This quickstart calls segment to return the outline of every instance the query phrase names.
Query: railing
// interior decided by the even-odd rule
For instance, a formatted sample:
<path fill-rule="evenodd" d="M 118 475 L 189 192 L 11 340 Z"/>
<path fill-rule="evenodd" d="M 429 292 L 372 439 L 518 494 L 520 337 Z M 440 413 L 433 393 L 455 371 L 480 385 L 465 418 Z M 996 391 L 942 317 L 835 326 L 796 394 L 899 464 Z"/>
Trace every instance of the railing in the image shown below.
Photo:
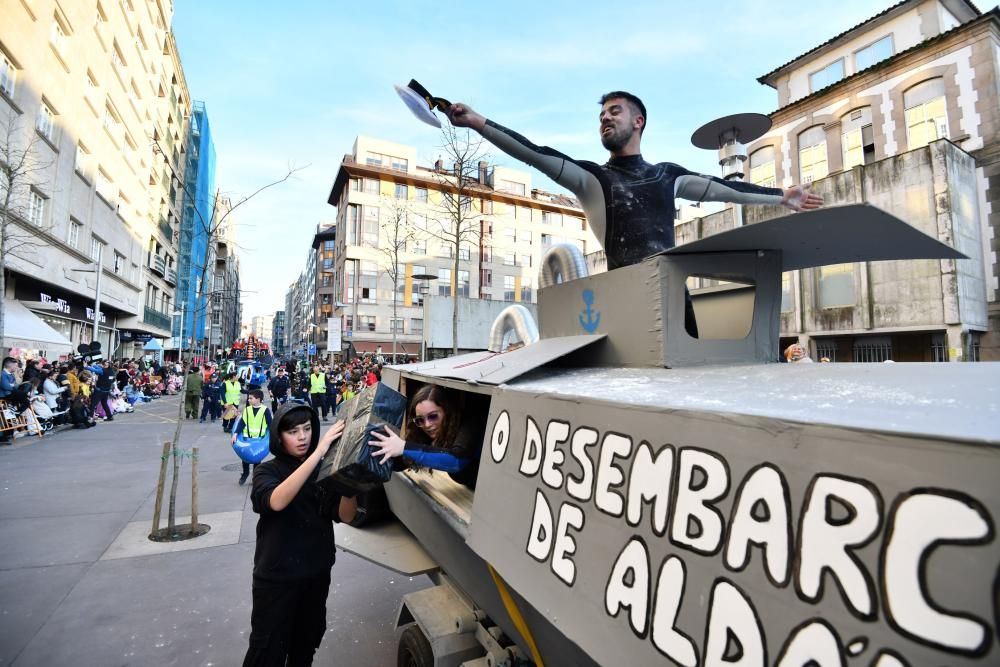
<path fill-rule="evenodd" d="M 173 241 L 173 235 L 174 233 L 172 228 L 168 222 L 162 218 L 159 221 L 158 226 L 161 233 L 165 238 L 170 240 L 171 244 Z"/>
<path fill-rule="evenodd" d="M 144 313 L 144 322 L 153 326 L 166 330 L 171 330 L 171 318 L 167 315 L 161 312 L 147 306 Z"/>

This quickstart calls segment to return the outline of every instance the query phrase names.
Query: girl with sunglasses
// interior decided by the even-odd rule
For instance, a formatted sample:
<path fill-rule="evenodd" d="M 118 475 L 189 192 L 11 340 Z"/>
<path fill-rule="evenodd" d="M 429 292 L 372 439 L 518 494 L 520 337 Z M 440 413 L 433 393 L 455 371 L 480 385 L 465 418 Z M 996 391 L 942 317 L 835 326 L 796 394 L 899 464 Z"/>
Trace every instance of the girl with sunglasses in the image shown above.
<path fill-rule="evenodd" d="M 403 468 L 414 465 L 448 472 L 454 480 L 474 490 L 483 438 L 484 420 L 463 417 L 464 410 L 456 393 L 435 385 L 426 385 L 415 394 L 408 409 L 403 432 L 405 440 L 386 427 L 384 432 L 373 431 L 371 446 L 380 448 L 371 454 L 383 463 L 394 457 L 405 457 Z"/>

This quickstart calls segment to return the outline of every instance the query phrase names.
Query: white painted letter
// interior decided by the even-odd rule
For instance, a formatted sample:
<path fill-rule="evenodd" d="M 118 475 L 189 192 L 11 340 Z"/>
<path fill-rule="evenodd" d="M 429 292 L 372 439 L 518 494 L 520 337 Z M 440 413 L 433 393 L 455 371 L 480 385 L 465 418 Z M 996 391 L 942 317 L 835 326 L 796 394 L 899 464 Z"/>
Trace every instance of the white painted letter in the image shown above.
<path fill-rule="evenodd" d="M 828 570 L 841 587 L 849 605 L 865 619 L 872 618 L 875 613 L 872 583 L 862 564 L 851 551 L 868 543 L 878 532 L 881 522 L 879 503 L 872 490 L 861 483 L 827 475 L 818 475 L 813 481 L 805 501 L 799 539 L 800 559 L 797 580 L 799 590 L 811 602 L 818 601 L 824 570 Z M 849 509 L 849 516 L 845 519 L 834 518 L 830 513 L 834 501 Z"/>
<path fill-rule="evenodd" d="M 648 442 L 643 441 L 636 449 L 630 471 L 627 492 L 627 508 L 626 519 L 631 526 L 638 526 L 642 518 L 643 502 L 648 501 L 653 502 L 652 513 L 652 527 L 655 533 L 661 536 L 666 532 L 674 454 L 673 448 L 669 445 L 663 446 L 655 457 Z"/>
<path fill-rule="evenodd" d="M 540 562 L 545 562 L 549 555 L 553 539 L 553 519 L 550 507 L 542 491 L 536 489 L 536 499 L 527 546 L 527 553 Z"/>
<path fill-rule="evenodd" d="M 601 448 L 596 480 L 597 486 L 595 496 L 595 505 L 602 511 L 614 517 L 620 517 L 624 509 L 624 500 L 621 494 L 610 489 L 614 486 L 621 486 L 624 481 L 623 471 L 613 462 L 614 458 L 625 458 L 630 454 L 632 445 L 631 438 L 615 433 L 607 433 L 604 438 Z"/>
<path fill-rule="evenodd" d="M 737 493 L 736 505 L 733 509 L 725 555 L 726 566 L 738 571 L 745 568 L 750 558 L 750 544 L 762 546 L 766 569 L 772 582 L 781 587 L 788 581 L 791 544 L 789 497 L 786 483 L 780 471 L 769 465 L 763 465 L 752 472 L 743 482 Z M 766 509 L 766 517 L 754 516 L 755 508 Z"/>
<path fill-rule="evenodd" d="M 622 607 L 628 607 L 630 624 L 636 635 L 645 635 L 649 594 L 649 560 L 645 545 L 639 540 L 634 538 L 629 541 L 616 560 L 605 593 L 605 609 L 610 616 L 616 617 Z"/>
<path fill-rule="evenodd" d="M 582 470 L 582 476 L 578 479 L 571 474 L 567 474 L 566 490 L 569 495 L 578 500 L 585 502 L 589 501 L 593 494 L 594 476 L 593 462 L 587 454 L 586 449 L 598 442 L 598 431 L 588 427 L 580 427 L 573 433 L 571 444 L 571 454 Z"/>
<path fill-rule="evenodd" d="M 723 520 L 719 511 L 711 504 L 725 496 L 729 486 L 728 472 L 722 460 L 709 452 L 693 449 L 682 449 L 679 455 L 678 491 L 671 527 L 671 540 L 676 544 L 689 547 L 695 551 L 706 555 L 715 553 L 721 544 L 723 533 Z M 698 535 L 690 535 L 688 529 L 691 520 L 699 527 Z M 695 473 L 698 469 L 705 476 L 701 483 L 695 485 Z"/>
<path fill-rule="evenodd" d="M 926 557 L 937 544 L 982 541 L 992 534 L 990 522 L 966 495 L 967 503 L 960 498 L 924 492 L 913 494 L 899 503 L 892 518 L 883 566 L 886 614 L 905 633 L 919 640 L 952 650 L 976 653 L 988 640 L 989 628 L 968 615 L 949 613 L 934 605 L 922 583 L 926 576 Z M 961 559 L 955 565 L 954 577 L 975 576 L 970 572 L 964 572 Z M 988 597 L 987 586 L 983 581 L 982 589 L 983 597 Z"/>
<path fill-rule="evenodd" d="M 508 448 L 510 431 L 510 419 L 508 411 L 504 410 L 498 416 L 493 429 L 491 437 L 491 452 L 493 460 L 499 464 L 504 458 Z"/>
<path fill-rule="evenodd" d="M 681 604 L 686 575 L 683 562 L 676 556 L 668 556 L 661 565 L 658 579 L 651 633 L 651 638 L 654 645 L 660 652 L 683 667 L 696 667 L 698 661 L 694 642 L 674 627 Z"/>
<path fill-rule="evenodd" d="M 764 637 L 757 615 L 748 598 L 731 583 L 720 579 L 714 585 L 709 609 L 708 628 L 705 649 L 704 667 L 765 667 Z"/>
<path fill-rule="evenodd" d="M 519 469 L 522 474 L 529 477 L 538 473 L 542 462 L 542 440 L 540 431 L 534 420 L 529 416 L 526 420 L 526 425 L 525 444 Z"/>
<path fill-rule="evenodd" d="M 578 531 L 584 527 L 584 513 L 580 508 L 569 503 L 563 503 L 559 511 L 552 561 L 552 571 L 567 584 L 573 586 L 576 574 L 575 564 L 570 557 L 576 553 L 576 541 L 569 533 L 570 526 Z"/>
<path fill-rule="evenodd" d="M 547 427 L 545 439 L 543 462 L 541 473 L 541 480 L 552 489 L 560 489 L 563 483 L 563 476 L 558 467 L 562 465 L 565 459 L 565 454 L 560 450 L 556 449 L 556 445 L 565 442 L 570 432 L 570 425 L 566 422 L 551 419 Z"/>
<path fill-rule="evenodd" d="M 792 636 L 788 639 L 777 661 L 777 667 L 804 667 L 808 665 L 818 667 L 845 667 L 846 661 L 838 638 L 833 630 L 821 621 L 812 621 L 796 630 Z"/>

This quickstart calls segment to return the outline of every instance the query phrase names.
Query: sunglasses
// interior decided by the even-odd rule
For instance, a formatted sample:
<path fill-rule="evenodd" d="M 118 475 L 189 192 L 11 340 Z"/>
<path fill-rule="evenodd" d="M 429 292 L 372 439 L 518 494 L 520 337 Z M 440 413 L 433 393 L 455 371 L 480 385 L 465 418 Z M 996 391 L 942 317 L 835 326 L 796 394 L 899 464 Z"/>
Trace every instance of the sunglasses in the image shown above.
<path fill-rule="evenodd" d="M 441 418 L 441 414 L 440 411 L 435 411 L 422 416 L 415 417 L 414 422 L 417 426 L 421 427 L 439 422 Z"/>

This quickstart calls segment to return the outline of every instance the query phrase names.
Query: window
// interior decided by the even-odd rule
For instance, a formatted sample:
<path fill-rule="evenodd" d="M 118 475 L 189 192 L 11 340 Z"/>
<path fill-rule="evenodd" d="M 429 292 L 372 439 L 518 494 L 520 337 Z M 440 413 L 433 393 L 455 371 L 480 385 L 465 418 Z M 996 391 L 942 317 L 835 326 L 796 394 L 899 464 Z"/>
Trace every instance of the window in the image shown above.
<path fill-rule="evenodd" d="M 827 359 L 832 363 L 836 362 L 837 356 L 837 342 L 833 340 L 816 340 L 816 351 L 818 360 Z"/>
<path fill-rule="evenodd" d="M 87 177 L 91 167 L 90 159 L 90 152 L 82 142 L 77 145 L 75 157 L 75 163 L 74 167 L 76 172 L 82 176 Z"/>
<path fill-rule="evenodd" d="M 773 145 L 763 147 L 753 152 L 750 156 L 750 181 L 755 184 L 766 187 L 776 187 L 775 150 Z"/>
<path fill-rule="evenodd" d="M 548 249 L 554 244 L 554 240 L 552 235 L 546 234 L 541 234 L 541 242 L 543 251 Z"/>
<path fill-rule="evenodd" d="M 114 264 L 113 269 L 115 274 L 123 275 L 127 265 L 126 257 L 116 251 L 114 254 Z"/>
<path fill-rule="evenodd" d="M 469 271 L 463 270 L 459 270 L 457 273 L 457 296 L 467 297 L 469 296 L 470 280 L 470 276 Z"/>
<path fill-rule="evenodd" d="M 799 148 L 801 183 L 805 184 L 824 177 L 828 174 L 826 143 L 825 133 L 822 126 L 815 126 L 799 134 Z"/>
<path fill-rule="evenodd" d="M 503 254 L 503 266 L 516 266 L 516 257 L 514 251 L 510 251 Z"/>
<path fill-rule="evenodd" d="M 515 295 L 515 276 L 504 276 L 504 301 L 510 302 L 514 301 Z"/>
<path fill-rule="evenodd" d="M 438 294 L 441 296 L 451 296 L 451 269 L 438 269 Z"/>
<path fill-rule="evenodd" d="M 521 243 L 529 245 L 532 243 L 532 233 L 530 230 L 522 229 L 517 229 L 516 232 L 516 239 L 517 243 Z"/>
<path fill-rule="evenodd" d="M 404 334 L 404 319 L 390 319 L 390 333 Z"/>
<path fill-rule="evenodd" d="M 875 152 L 871 112 L 869 106 L 861 109 L 857 109 L 842 117 L 841 125 L 842 129 L 843 167 L 846 170 L 858 165 L 874 162 Z"/>
<path fill-rule="evenodd" d="M 492 271 L 488 269 L 482 269 L 480 272 L 480 281 L 481 287 L 492 287 Z"/>
<path fill-rule="evenodd" d="M 782 273 L 781 310 L 782 313 L 792 312 L 793 308 L 792 299 L 791 274 L 790 272 L 786 272 Z"/>
<path fill-rule="evenodd" d="M 348 206 L 347 217 L 348 221 L 347 228 L 347 236 L 346 243 L 349 245 L 356 245 L 359 235 L 360 214 L 358 205 L 352 204 Z"/>
<path fill-rule="evenodd" d="M 16 79 L 16 69 L 8 56 L 0 50 L 0 92 L 9 98 L 13 98 Z"/>
<path fill-rule="evenodd" d="M 36 124 L 37 132 L 50 141 L 53 141 L 54 133 L 54 113 L 50 106 L 43 100 L 39 108 Z"/>
<path fill-rule="evenodd" d="M 411 305 L 420 305 L 422 301 L 421 295 L 426 293 L 428 288 L 427 281 L 411 278 Z M 426 275 L 427 271 L 425 266 L 413 265 L 410 276 Z"/>
<path fill-rule="evenodd" d="M 362 235 L 361 244 L 376 248 L 379 246 L 379 221 L 380 211 L 379 207 L 364 206 L 364 218 L 362 222 Z"/>
<path fill-rule="evenodd" d="M 948 137 L 948 126 L 944 93 L 943 78 L 934 78 L 916 85 L 904 92 L 904 106 L 909 150 L 913 150 L 938 139 Z"/>
<path fill-rule="evenodd" d="M 492 247 L 488 245 L 483 245 L 481 248 L 481 252 L 482 262 L 492 262 Z"/>
<path fill-rule="evenodd" d="M 335 250 L 335 239 L 325 239 L 323 246 L 325 251 L 331 251 Z"/>
<path fill-rule="evenodd" d="M 377 303 L 378 266 L 375 262 L 362 261 L 360 265 L 359 284 L 359 302 L 364 303 L 373 304 Z"/>
<path fill-rule="evenodd" d="M 454 250 L 453 245 L 449 242 L 442 242 L 439 246 L 438 252 L 438 256 L 444 258 L 454 258 Z"/>
<path fill-rule="evenodd" d="M 931 358 L 933 362 L 945 362 L 949 361 L 949 353 L 945 333 L 938 333 L 931 336 Z"/>
<path fill-rule="evenodd" d="M 55 17 L 50 27 L 49 39 L 50 43 L 60 57 L 64 56 L 67 39 L 67 30 L 58 17 Z"/>
<path fill-rule="evenodd" d="M 858 72 L 892 56 L 892 40 L 891 35 L 887 35 L 869 46 L 855 52 L 855 71 Z"/>
<path fill-rule="evenodd" d="M 375 179 L 366 178 L 364 181 L 364 193 L 378 195 L 380 191 L 380 183 L 379 179 Z"/>
<path fill-rule="evenodd" d="M 422 255 L 427 253 L 427 247 L 426 240 L 420 239 L 411 239 L 409 243 L 409 251 L 414 254 L 418 254 Z"/>
<path fill-rule="evenodd" d="M 376 317 L 372 315 L 360 315 L 358 318 L 359 330 L 361 331 L 376 332 Z"/>
<path fill-rule="evenodd" d="M 89 255 L 92 260 L 97 261 L 100 259 L 104 242 L 95 236 L 92 236 Z"/>
<path fill-rule="evenodd" d="M 827 308 L 851 306 L 855 304 L 854 286 L 853 263 L 844 263 L 816 268 L 819 284 L 819 308 Z"/>
<path fill-rule="evenodd" d="M 557 214 L 552 213 L 547 211 L 542 211 L 541 216 L 542 224 L 559 224 Z"/>
<path fill-rule="evenodd" d="M 396 199 L 406 200 L 408 195 L 407 192 L 408 189 L 406 184 L 395 183 L 394 188 L 394 195 Z"/>
<path fill-rule="evenodd" d="M 524 254 L 519 256 L 519 261 L 518 265 L 525 267 L 532 267 L 532 262 L 531 255 Z"/>
<path fill-rule="evenodd" d="M 842 58 L 837 60 L 818 71 L 810 74 L 810 82 L 811 92 L 815 92 L 832 84 L 844 78 L 844 59 Z"/>
<path fill-rule="evenodd" d="M 320 287 L 332 287 L 332 275 L 328 273 L 324 273 L 321 277 L 320 282 Z"/>
<path fill-rule="evenodd" d="M 103 119 L 103 124 L 106 129 L 113 140 L 119 145 L 123 142 L 124 128 L 119 115 L 108 103 L 105 107 Z"/>
<path fill-rule="evenodd" d="M 111 62 L 113 67 L 120 77 L 124 78 L 125 74 L 124 70 L 126 63 L 124 58 L 116 41 L 111 51 Z"/>
<path fill-rule="evenodd" d="M 45 209 L 47 201 L 45 197 L 35 190 L 31 190 L 29 197 L 28 216 L 28 220 L 33 224 L 40 227 L 44 224 Z"/>
<path fill-rule="evenodd" d="M 103 169 L 98 169 L 96 177 L 96 188 L 97 192 L 104 200 L 110 204 L 113 203 L 114 186 L 109 176 L 105 173 Z"/>
<path fill-rule="evenodd" d="M 74 249 L 78 248 L 80 232 L 83 226 L 79 221 L 71 218 L 67 238 L 67 244 Z"/>
<path fill-rule="evenodd" d="M 416 201 L 426 203 L 428 200 L 428 192 L 427 188 L 421 188 L 417 187 L 419 188 L 415 188 L 415 197 Z"/>
<path fill-rule="evenodd" d="M 500 179 L 497 184 L 496 189 L 500 191 L 509 193 L 521 196 L 525 196 L 526 189 L 524 184 L 507 180 Z"/>
<path fill-rule="evenodd" d="M 521 292 L 521 303 L 532 303 L 532 291 L 529 280 L 525 279 L 525 282 L 522 283 Z"/>
<path fill-rule="evenodd" d="M 359 178 L 350 178 L 350 190 L 353 191 L 358 192 L 362 191 L 363 187 L 363 179 Z"/>
<path fill-rule="evenodd" d="M 410 331 L 412 335 L 423 335 L 423 318 L 411 318 Z"/>
<path fill-rule="evenodd" d="M 892 359 L 892 347 L 891 338 L 887 337 L 868 337 L 854 340 L 853 349 L 854 362 L 867 363 L 880 363 Z"/>
<path fill-rule="evenodd" d="M 322 269 L 325 271 L 330 271 L 333 267 L 333 258 L 324 258 L 322 261 Z"/>
<path fill-rule="evenodd" d="M 471 248 L 467 245 L 463 244 L 459 249 L 459 256 L 460 260 L 470 260 L 471 256 Z"/>
<path fill-rule="evenodd" d="M 139 268 L 137 264 L 132 263 L 130 269 L 130 273 L 129 275 L 130 279 L 133 283 L 137 283 L 139 280 Z"/>

